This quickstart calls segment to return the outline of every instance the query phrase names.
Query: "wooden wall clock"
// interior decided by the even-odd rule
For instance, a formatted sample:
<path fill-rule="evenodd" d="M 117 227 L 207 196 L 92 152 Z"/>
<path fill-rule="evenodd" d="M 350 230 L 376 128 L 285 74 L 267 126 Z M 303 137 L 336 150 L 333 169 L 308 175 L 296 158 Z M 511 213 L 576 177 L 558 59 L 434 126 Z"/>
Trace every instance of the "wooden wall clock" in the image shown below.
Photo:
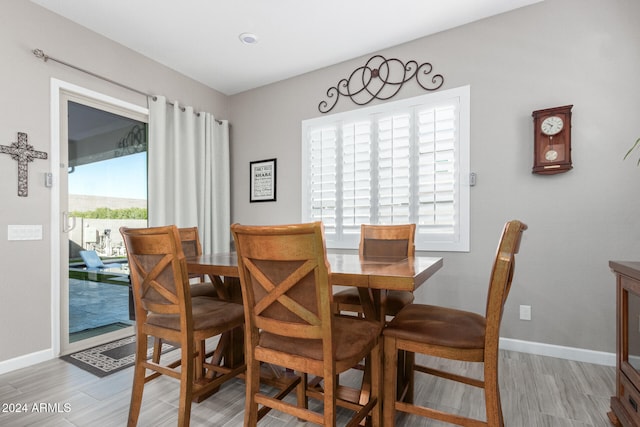
<path fill-rule="evenodd" d="M 571 152 L 571 110 L 573 105 L 564 106 L 534 111 L 532 113 L 534 124 L 534 161 L 532 173 L 541 174 L 555 174 L 565 172 L 572 169 Z"/>

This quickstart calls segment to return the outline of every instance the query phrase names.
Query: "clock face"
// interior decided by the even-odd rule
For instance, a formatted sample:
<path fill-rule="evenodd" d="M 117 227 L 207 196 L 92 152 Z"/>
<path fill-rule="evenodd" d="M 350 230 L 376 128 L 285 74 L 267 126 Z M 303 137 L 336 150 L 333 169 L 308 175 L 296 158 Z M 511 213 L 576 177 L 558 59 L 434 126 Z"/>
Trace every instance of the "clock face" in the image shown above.
<path fill-rule="evenodd" d="M 564 125 L 563 121 L 560 117 L 556 116 L 552 116 L 543 120 L 541 124 L 541 131 L 545 134 L 551 136 L 558 134 L 562 130 Z"/>

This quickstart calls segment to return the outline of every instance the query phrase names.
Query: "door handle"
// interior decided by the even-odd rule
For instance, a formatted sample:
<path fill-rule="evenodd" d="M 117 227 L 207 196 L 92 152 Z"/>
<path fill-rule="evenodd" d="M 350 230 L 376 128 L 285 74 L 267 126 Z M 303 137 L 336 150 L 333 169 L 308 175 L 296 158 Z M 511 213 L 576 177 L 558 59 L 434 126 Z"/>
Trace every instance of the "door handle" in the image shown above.
<path fill-rule="evenodd" d="M 63 218 L 63 223 L 62 232 L 67 233 L 74 229 L 76 225 L 76 217 L 72 216 L 69 216 L 68 212 L 64 211 L 62 214 Z"/>

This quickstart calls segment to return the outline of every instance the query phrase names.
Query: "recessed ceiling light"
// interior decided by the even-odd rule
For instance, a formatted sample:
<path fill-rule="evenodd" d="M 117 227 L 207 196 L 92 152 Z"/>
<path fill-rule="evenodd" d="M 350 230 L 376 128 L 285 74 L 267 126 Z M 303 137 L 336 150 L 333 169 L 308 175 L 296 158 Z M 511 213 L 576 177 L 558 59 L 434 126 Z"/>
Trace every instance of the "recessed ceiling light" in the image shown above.
<path fill-rule="evenodd" d="M 249 45 L 258 43 L 258 39 L 256 35 L 252 33 L 251 33 L 246 32 L 239 35 L 239 38 L 243 44 L 249 44 Z"/>

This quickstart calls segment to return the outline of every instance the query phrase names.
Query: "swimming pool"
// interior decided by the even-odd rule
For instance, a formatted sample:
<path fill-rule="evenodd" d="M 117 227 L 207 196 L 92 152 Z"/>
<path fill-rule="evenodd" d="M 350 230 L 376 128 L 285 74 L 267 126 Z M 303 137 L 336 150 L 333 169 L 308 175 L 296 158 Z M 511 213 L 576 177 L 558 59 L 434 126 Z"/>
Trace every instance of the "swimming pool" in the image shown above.
<path fill-rule="evenodd" d="M 114 259 L 112 260 L 104 260 L 105 267 L 88 268 L 83 262 L 70 262 L 69 267 L 69 277 L 75 279 L 122 285 L 129 285 L 129 265 L 126 259 Z"/>

